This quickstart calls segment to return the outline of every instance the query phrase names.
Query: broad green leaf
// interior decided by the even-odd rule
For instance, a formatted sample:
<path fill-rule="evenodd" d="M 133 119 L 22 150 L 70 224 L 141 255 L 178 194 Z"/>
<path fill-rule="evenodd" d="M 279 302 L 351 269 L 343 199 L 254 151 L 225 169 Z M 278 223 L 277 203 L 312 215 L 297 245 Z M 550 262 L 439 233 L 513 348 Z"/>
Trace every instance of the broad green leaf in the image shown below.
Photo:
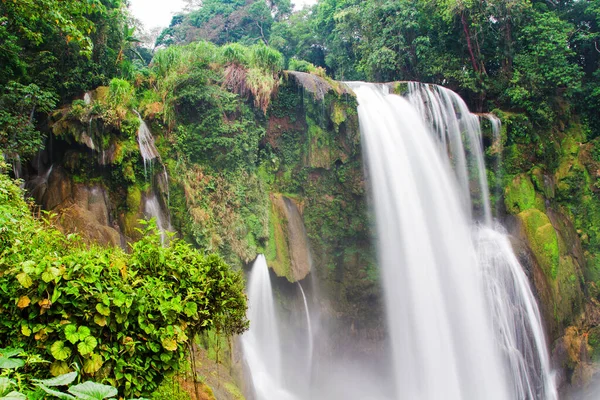
<path fill-rule="evenodd" d="M 16 358 L 12 358 L 0 357 L 0 369 L 17 369 L 25 365 L 25 361 L 21 359 Z"/>
<path fill-rule="evenodd" d="M 64 342 L 62 341 L 57 341 L 52 344 L 52 345 L 50 350 L 53 357 L 57 360 L 61 361 L 65 360 L 70 357 L 71 353 L 71 349 L 68 347 L 66 347 Z"/>
<path fill-rule="evenodd" d="M 21 273 L 16 276 L 18 281 L 24 288 L 28 288 L 32 286 L 33 285 L 33 281 L 29 275 L 23 272 L 24 273 Z"/>
<path fill-rule="evenodd" d="M 65 374 L 69 373 L 71 369 L 69 367 L 68 363 L 64 361 L 56 361 L 51 364 L 50 369 L 50 373 L 54 376 L 56 377 Z"/>
<path fill-rule="evenodd" d="M 79 399 L 84 400 L 100 400 L 117 396 L 118 392 L 116 388 L 109 386 L 88 381 L 83 383 L 69 388 L 68 391 Z"/>
<path fill-rule="evenodd" d="M 53 281 L 61 275 L 61 273 L 59 269 L 55 267 L 51 267 L 46 269 L 42 275 L 42 280 L 47 283 Z"/>
<path fill-rule="evenodd" d="M 187 302 L 184 307 L 184 313 L 189 317 L 195 316 L 197 313 L 197 304 L 193 302 Z"/>
<path fill-rule="evenodd" d="M 11 388 L 17 384 L 12 380 L 6 377 L 0 377 L 0 394 L 6 393 Z"/>
<path fill-rule="evenodd" d="M 108 317 L 110 314 L 110 310 L 109 306 L 107 306 L 101 303 L 99 303 L 96 305 L 96 309 L 100 314 Z"/>
<path fill-rule="evenodd" d="M 84 341 L 80 342 L 77 346 L 78 352 L 82 355 L 86 355 L 90 353 L 95 349 L 97 345 L 97 341 L 95 337 L 91 336 L 87 336 Z"/>
<path fill-rule="evenodd" d="M 21 328 L 21 332 L 24 336 L 28 337 L 30 336 L 32 332 L 31 328 L 27 325 L 22 325 Z"/>
<path fill-rule="evenodd" d="M 161 353 L 160 356 L 161 361 L 165 362 L 165 363 L 169 362 L 172 358 L 173 353 L 171 352 L 167 353 Z"/>
<path fill-rule="evenodd" d="M 104 316 L 97 313 L 94 316 L 94 323 L 95 323 L 100 326 L 106 326 L 107 322 L 107 318 Z"/>
<path fill-rule="evenodd" d="M 153 341 L 148 341 L 147 345 L 150 350 L 156 353 L 157 353 L 161 350 L 161 346 L 157 343 Z"/>
<path fill-rule="evenodd" d="M 36 264 L 33 260 L 29 260 L 22 263 L 22 269 L 26 274 L 30 274 L 34 273 Z"/>
<path fill-rule="evenodd" d="M 23 351 L 22 349 L 16 348 L 8 348 L 4 349 L 0 349 L 0 357 L 8 358 L 20 355 Z"/>
<path fill-rule="evenodd" d="M 50 379 L 40 380 L 34 379 L 34 382 L 50 387 L 59 386 L 66 386 L 72 383 L 77 377 L 78 373 L 76 372 L 71 372 Z"/>
<path fill-rule="evenodd" d="M 78 334 L 76 325 L 72 324 L 68 324 L 64 329 L 65 338 L 70 342 L 73 344 L 77 343 L 80 339 Z"/>
<path fill-rule="evenodd" d="M 0 400 L 27 400 L 27 396 L 21 393 L 14 391 L 13 391 L 2 397 L 1 396 Z"/>
<path fill-rule="evenodd" d="M 85 326 L 80 326 L 77 331 L 78 332 L 79 340 L 83 340 L 90 336 L 91 332 L 89 328 Z"/>
<path fill-rule="evenodd" d="M 162 344 L 163 348 L 169 351 L 176 351 L 177 349 L 177 342 L 172 338 L 166 338 L 162 340 Z"/>
<path fill-rule="evenodd" d="M 103 357 L 98 354 L 91 354 L 89 358 L 84 362 L 84 366 L 83 368 L 85 373 L 92 374 L 96 372 L 101 368 L 103 364 L 103 359 L 101 358 Z"/>
<path fill-rule="evenodd" d="M 72 400 L 77 399 L 77 398 L 66 393 L 61 392 L 47 387 L 42 384 L 38 384 L 36 385 L 40 388 L 45 392 L 62 400 Z"/>

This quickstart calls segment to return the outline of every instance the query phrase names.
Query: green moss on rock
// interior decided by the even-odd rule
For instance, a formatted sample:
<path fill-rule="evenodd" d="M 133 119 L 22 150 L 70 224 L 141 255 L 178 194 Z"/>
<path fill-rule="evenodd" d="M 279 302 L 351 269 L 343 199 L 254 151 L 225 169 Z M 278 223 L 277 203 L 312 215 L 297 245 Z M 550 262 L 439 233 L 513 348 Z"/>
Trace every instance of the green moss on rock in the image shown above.
<path fill-rule="evenodd" d="M 291 283 L 293 280 L 291 266 L 291 259 L 288 246 L 286 219 L 282 206 L 283 202 L 281 194 L 270 194 L 271 205 L 269 211 L 269 237 L 266 254 L 268 264 L 279 277 L 286 277 Z"/>
<path fill-rule="evenodd" d="M 554 280 L 557 276 L 559 265 L 559 251 L 558 236 L 547 215 L 543 212 L 534 208 L 530 208 L 518 214 L 518 218 L 522 223 L 532 251 L 545 274 Z"/>
<path fill-rule="evenodd" d="M 592 360 L 596 362 L 600 362 L 600 325 L 591 329 L 588 333 L 588 344 L 592 349 L 590 356 L 591 356 Z"/>
<path fill-rule="evenodd" d="M 505 204 L 507 211 L 514 215 L 531 208 L 535 208 L 538 202 L 536 202 L 536 195 L 534 186 L 530 178 L 525 174 L 520 174 L 515 177 L 505 190 Z"/>

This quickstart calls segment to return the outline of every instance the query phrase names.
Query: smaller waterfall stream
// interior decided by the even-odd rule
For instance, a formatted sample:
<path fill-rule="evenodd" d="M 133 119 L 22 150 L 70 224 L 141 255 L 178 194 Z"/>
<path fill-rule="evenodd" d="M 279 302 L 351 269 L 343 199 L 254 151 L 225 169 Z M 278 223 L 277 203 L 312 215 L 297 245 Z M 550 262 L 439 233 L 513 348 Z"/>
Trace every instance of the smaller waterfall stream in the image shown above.
<path fill-rule="evenodd" d="M 161 244 L 164 245 L 167 240 L 167 232 L 172 231 L 172 227 L 170 223 L 170 219 L 166 213 L 164 213 L 160 205 L 160 203 L 156 195 L 152 194 L 145 199 L 144 210 L 146 214 L 149 219 L 154 218 L 156 222 L 157 228 L 159 229 L 161 237 Z"/>
<path fill-rule="evenodd" d="M 298 280 L 298 286 L 301 292 L 305 309 L 307 325 L 308 348 L 307 351 L 307 370 L 310 375 L 311 364 L 312 366 L 313 349 L 314 345 L 313 344 L 314 339 L 312 329 L 311 319 L 310 315 L 307 301 L 305 293 L 302 286 Z"/>
<path fill-rule="evenodd" d="M 282 361 L 279 332 L 268 266 L 264 255 L 259 255 L 254 263 L 248 283 L 248 318 L 251 322 L 250 328 L 241 338 L 244 354 L 251 374 L 256 400 L 296 400 L 292 394 L 284 389 L 282 370 Z"/>
<path fill-rule="evenodd" d="M 139 119 L 140 123 L 139 130 L 138 128 L 137 138 L 140 151 L 144 164 L 144 171 L 146 175 L 148 165 L 151 165 L 151 161 L 159 157 L 159 153 L 155 146 L 154 139 L 150 130 L 145 122 L 137 111 L 135 111 Z"/>

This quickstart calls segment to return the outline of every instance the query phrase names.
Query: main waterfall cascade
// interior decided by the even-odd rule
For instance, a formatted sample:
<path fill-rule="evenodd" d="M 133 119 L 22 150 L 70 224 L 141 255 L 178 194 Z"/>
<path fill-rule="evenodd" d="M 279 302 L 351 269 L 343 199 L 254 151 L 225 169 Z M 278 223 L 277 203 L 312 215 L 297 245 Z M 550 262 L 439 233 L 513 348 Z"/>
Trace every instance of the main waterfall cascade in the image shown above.
<path fill-rule="evenodd" d="M 357 95 L 366 166 L 376 215 L 379 250 L 392 344 L 398 398 L 437 399 L 556 399 L 557 395 L 550 368 L 540 314 L 526 277 L 513 252 L 505 234 L 492 223 L 479 120 L 456 93 L 442 87 L 409 82 L 407 99 L 390 94 L 386 86 L 361 83 L 349 83 Z"/>
<path fill-rule="evenodd" d="M 259 256 L 250 274 L 248 288 L 250 329 L 241 340 L 256 400 L 342 399 L 479 400 L 556 400 L 557 396 L 539 311 L 527 277 L 513 252 L 506 231 L 492 219 L 479 116 L 470 113 L 464 101 L 455 93 L 439 86 L 409 83 L 406 98 L 390 94 L 388 86 L 363 83 L 347 83 L 357 95 L 366 174 L 376 218 L 379 262 L 387 311 L 390 354 L 374 360 L 349 360 L 323 353 L 322 340 L 333 332 L 326 322 L 313 316 L 320 314 L 319 301 L 313 301 L 312 310 L 300 283 L 297 311 L 290 317 L 275 300 L 265 256 Z M 493 125 L 495 146 L 499 143 L 499 121 L 490 115 L 482 115 Z M 300 332 L 307 340 L 290 337 Z"/>

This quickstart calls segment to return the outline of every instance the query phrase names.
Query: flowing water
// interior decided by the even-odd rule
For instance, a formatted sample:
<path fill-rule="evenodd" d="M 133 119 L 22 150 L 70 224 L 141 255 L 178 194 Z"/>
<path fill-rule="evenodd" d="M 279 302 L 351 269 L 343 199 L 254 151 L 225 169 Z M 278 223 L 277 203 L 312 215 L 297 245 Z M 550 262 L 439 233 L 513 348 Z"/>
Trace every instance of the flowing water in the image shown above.
<path fill-rule="evenodd" d="M 287 329 L 285 337 L 279 337 L 286 324 L 278 320 L 266 261 L 261 255 L 254 264 L 248 286 L 250 330 L 242 338 L 242 345 L 253 383 L 257 400 L 309 399 L 510 400 L 553 400 L 557 398 L 539 311 L 526 275 L 513 252 L 507 234 L 492 219 L 479 116 L 470 113 L 465 103 L 456 93 L 438 86 L 410 83 L 407 98 L 389 94 L 388 86 L 363 83 L 348 83 L 357 96 L 366 172 L 376 219 L 379 263 L 388 319 L 391 366 L 379 361 L 390 377 L 361 362 L 337 359 L 323 353 L 318 343 L 333 332 L 319 320 L 313 327 L 306 297 L 300 284 L 309 340 L 304 356 L 290 352 L 286 344 L 288 332 L 302 328 Z M 483 116 L 492 122 L 494 141 L 500 142 L 498 119 Z M 303 357 L 307 357 L 310 370 L 307 375 L 299 366 Z M 308 391 L 297 388 L 309 385 Z"/>
<path fill-rule="evenodd" d="M 145 122 L 137 111 L 135 111 L 138 116 L 140 124 L 137 134 L 137 138 L 140 152 L 144 163 L 144 169 L 145 175 L 147 172 L 147 166 L 151 164 L 153 160 L 159 157 L 159 153 L 155 146 L 154 142 L 154 138 L 150 130 Z"/>
<path fill-rule="evenodd" d="M 298 286 L 302 295 L 303 302 L 306 316 L 306 325 L 307 329 L 306 329 L 308 341 L 307 356 L 307 372 L 310 376 L 310 371 L 312 363 L 314 344 L 313 345 L 314 339 L 312 329 L 311 319 L 308 305 L 305 293 L 302 286 L 298 280 Z"/>
<path fill-rule="evenodd" d="M 256 400 L 292 400 L 297 399 L 291 393 L 284 389 L 282 370 L 282 360 L 280 344 L 279 329 L 273 298 L 268 266 L 264 255 L 259 255 L 254 264 L 248 283 L 248 317 L 251 322 L 250 328 L 241 338 L 246 361 L 251 372 L 252 382 Z"/>
<path fill-rule="evenodd" d="M 376 215 L 380 263 L 382 270 L 394 358 L 398 399 L 407 394 L 410 399 L 555 399 L 556 395 L 539 311 L 528 282 L 504 232 L 492 223 L 479 117 L 470 113 L 465 103 L 456 93 L 438 86 L 410 82 L 407 100 L 390 94 L 386 87 L 361 83 L 351 83 L 359 102 L 359 114 L 367 169 Z"/>
<path fill-rule="evenodd" d="M 148 219 L 155 218 L 156 224 L 161 236 L 161 244 L 165 245 L 168 237 L 167 232 L 171 231 L 173 230 L 171 225 L 169 216 L 167 212 L 164 212 L 156 195 L 153 193 L 145 199 L 144 204 L 144 210 L 146 215 Z"/>

